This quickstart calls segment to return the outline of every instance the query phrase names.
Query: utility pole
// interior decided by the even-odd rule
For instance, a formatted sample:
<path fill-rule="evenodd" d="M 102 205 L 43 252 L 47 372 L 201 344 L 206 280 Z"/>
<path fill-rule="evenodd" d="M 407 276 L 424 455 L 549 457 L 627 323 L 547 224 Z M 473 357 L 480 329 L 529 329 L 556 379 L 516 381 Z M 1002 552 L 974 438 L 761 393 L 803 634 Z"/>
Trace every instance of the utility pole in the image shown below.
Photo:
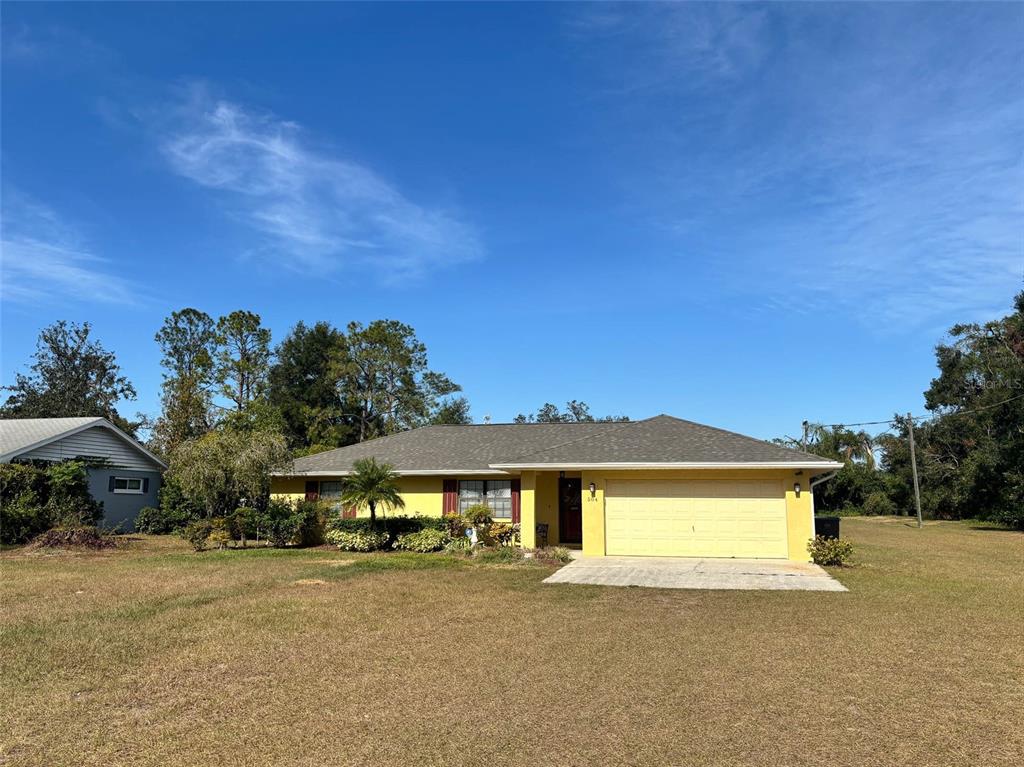
<path fill-rule="evenodd" d="M 802 439 L 801 443 L 802 447 L 802 450 L 806 452 L 807 446 L 807 442 L 809 423 L 806 419 L 802 423 Z"/>
<path fill-rule="evenodd" d="M 923 527 L 918 474 L 916 458 L 913 422 L 912 414 L 908 413 L 907 417 L 910 453 L 913 479 L 917 520 L 918 529 Z"/>

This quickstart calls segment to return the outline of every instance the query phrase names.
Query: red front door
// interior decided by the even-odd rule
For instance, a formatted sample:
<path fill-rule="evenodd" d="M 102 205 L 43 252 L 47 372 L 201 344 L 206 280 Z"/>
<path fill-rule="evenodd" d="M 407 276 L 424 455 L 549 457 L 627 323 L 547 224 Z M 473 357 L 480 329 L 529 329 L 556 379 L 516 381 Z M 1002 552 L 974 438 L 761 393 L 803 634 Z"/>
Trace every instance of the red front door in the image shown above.
<path fill-rule="evenodd" d="M 582 543 L 582 511 L 581 478 L 559 478 L 559 543 L 576 544 Z"/>

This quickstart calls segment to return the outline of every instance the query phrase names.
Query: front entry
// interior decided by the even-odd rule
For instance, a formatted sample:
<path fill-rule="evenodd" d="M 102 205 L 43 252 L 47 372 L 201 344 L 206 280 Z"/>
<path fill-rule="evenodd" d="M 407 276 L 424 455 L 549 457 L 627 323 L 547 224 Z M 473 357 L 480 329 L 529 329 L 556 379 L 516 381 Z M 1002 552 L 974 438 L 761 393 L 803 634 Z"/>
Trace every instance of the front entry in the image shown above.
<path fill-rule="evenodd" d="M 582 544 L 582 513 L 581 478 L 567 478 L 561 477 L 559 481 L 559 542 L 563 544 Z"/>

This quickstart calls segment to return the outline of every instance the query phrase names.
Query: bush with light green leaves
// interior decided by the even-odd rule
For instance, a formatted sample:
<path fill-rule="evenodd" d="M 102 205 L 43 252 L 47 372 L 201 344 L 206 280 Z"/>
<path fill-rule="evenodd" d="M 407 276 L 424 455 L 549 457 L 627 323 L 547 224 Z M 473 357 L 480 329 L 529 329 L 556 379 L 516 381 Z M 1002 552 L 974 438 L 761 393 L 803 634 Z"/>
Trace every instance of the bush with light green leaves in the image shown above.
<path fill-rule="evenodd" d="M 842 566 L 853 554 L 853 545 L 849 540 L 829 538 L 819 535 L 809 541 L 807 548 L 815 564 L 825 566 Z"/>
<path fill-rule="evenodd" d="M 367 552 L 380 550 L 386 547 L 389 537 L 386 532 L 370 530 L 352 531 L 335 530 L 328 530 L 324 537 L 326 542 L 342 550 L 348 551 Z"/>
<path fill-rule="evenodd" d="M 423 553 L 438 551 L 442 549 L 451 539 L 448 533 L 443 531 L 429 528 L 425 528 L 417 532 L 400 535 L 394 542 L 393 547 L 400 550 Z"/>

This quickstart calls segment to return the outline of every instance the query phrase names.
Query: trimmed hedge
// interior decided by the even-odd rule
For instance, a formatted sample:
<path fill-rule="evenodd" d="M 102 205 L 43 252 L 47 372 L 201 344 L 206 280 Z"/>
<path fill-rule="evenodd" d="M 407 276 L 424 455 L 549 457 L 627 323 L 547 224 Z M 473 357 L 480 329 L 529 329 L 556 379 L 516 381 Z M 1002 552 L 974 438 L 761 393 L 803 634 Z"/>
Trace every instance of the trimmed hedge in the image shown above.
<path fill-rule="evenodd" d="M 352 518 L 335 518 L 329 525 L 330 529 L 341 532 L 354 533 L 385 532 L 391 540 L 395 540 L 400 536 L 428 530 L 448 531 L 448 521 L 443 517 L 409 516 L 392 516 L 390 517 L 378 517 L 375 527 L 369 518 L 362 517 Z"/>

